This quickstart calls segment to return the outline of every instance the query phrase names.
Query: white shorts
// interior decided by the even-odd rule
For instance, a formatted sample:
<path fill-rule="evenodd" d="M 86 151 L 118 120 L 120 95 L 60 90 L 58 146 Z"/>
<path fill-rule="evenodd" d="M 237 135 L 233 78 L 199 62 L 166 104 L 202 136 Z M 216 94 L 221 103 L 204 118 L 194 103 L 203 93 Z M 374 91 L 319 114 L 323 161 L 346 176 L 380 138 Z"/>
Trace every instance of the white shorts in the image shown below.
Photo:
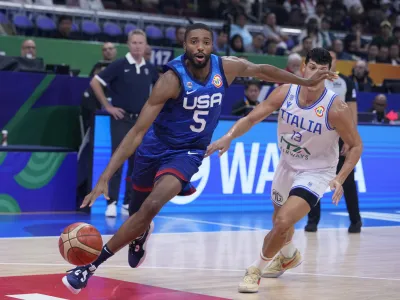
<path fill-rule="evenodd" d="M 295 188 L 301 188 L 310 192 L 316 196 L 318 200 L 323 196 L 329 186 L 329 182 L 335 178 L 336 174 L 336 167 L 324 169 L 318 169 L 305 171 L 292 169 L 286 162 L 280 161 L 274 175 L 271 191 L 271 199 L 276 205 L 281 206 L 285 203 L 289 196 L 291 190 Z"/>

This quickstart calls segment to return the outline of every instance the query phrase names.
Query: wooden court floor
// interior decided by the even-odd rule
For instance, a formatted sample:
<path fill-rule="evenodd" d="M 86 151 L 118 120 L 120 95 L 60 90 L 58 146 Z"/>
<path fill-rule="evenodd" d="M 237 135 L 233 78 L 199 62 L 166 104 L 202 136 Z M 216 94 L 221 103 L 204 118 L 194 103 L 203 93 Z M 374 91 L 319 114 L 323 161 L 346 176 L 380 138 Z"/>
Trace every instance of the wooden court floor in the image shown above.
<path fill-rule="evenodd" d="M 164 288 L 230 299 L 247 299 L 290 300 L 295 299 L 318 300 L 364 300 L 371 299 L 394 300 L 400 299 L 400 227 L 373 227 L 363 229 L 362 235 L 349 235 L 346 229 L 321 229 L 316 233 L 306 233 L 301 230 L 296 231 L 295 242 L 304 257 L 304 264 L 276 279 L 262 279 L 259 294 L 239 294 L 236 289 L 245 269 L 258 255 L 265 231 L 225 231 L 211 232 L 154 234 L 148 243 L 149 251 L 146 262 L 138 269 L 130 269 L 127 263 L 127 249 L 122 250 L 97 270 L 97 276 Z M 60 274 L 72 267 L 59 256 L 57 245 L 58 237 L 36 238 L 0 239 L 0 279 L 8 279 L 12 276 L 48 274 Z M 11 299 L 2 295 L 1 291 L 13 284 L 25 285 L 23 279 L 18 283 L 8 280 L 0 281 L 0 299 Z M 92 278 L 86 290 L 103 289 Z M 89 299 L 91 297 L 82 295 L 72 295 L 66 299 Z M 154 295 L 140 299 L 164 299 Z M 46 299 L 64 299 L 66 298 L 42 298 Z M 100 299 L 112 299 L 106 296 Z M 45 284 L 39 281 L 36 285 Z M 65 288 L 60 284 L 59 289 Z"/>

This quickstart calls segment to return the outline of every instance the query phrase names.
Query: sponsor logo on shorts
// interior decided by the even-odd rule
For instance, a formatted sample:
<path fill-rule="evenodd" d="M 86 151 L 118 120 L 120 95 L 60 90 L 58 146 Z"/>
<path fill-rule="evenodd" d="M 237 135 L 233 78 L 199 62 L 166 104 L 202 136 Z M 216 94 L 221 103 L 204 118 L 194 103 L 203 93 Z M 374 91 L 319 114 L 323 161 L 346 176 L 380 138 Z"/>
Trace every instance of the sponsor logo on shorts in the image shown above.
<path fill-rule="evenodd" d="M 298 145 L 290 143 L 281 136 L 280 143 L 280 147 L 281 153 L 290 155 L 293 157 L 301 159 L 308 160 L 311 154 L 306 147 L 302 147 Z"/>
<path fill-rule="evenodd" d="M 281 194 L 274 189 L 273 189 L 272 193 L 273 201 L 277 203 L 277 204 L 281 204 L 283 202 L 283 198 Z"/>

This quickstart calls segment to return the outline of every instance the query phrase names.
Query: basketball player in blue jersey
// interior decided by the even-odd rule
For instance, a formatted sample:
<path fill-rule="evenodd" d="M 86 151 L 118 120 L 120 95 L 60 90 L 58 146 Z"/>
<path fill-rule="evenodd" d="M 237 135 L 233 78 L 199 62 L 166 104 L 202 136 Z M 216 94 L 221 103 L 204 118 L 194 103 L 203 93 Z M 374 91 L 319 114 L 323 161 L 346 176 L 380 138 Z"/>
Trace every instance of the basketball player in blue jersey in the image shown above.
<path fill-rule="evenodd" d="M 343 193 L 342 185 L 359 160 L 362 152 L 362 143 L 350 110 L 346 103 L 332 91 L 325 88 L 325 83 L 321 82 L 315 87 L 301 87 L 297 85 L 283 85 L 274 90 L 267 99 L 255 108 L 251 113 L 234 124 L 227 134 L 209 146 L 206 155 L 210 155 L 217 150 L 220 156 L 228 150 L 233 139 L 243 135 L 255 125 L 263 120 L 273 112 L 279 109 L 278 128 L 278 142 L 281 153 L 280 160 L 274 175 L 271 191 L 271 199 L 274 205 L 273 228 L 265 238 L 260 255 L 248 268 L 245 275 L 239 285 L 239 292 L 248 293 L 254 293 L 258 291 L 261 277 L 274 278 L 278 277 L 286 271 L 299 265 L 302 261 L 301 255 L 292 242 L 295 224 L 309 213 L 310 209 L 315 206 L 328 188 L 334 191 L 332 198 L 333 202 L 337 204 Z M 308 53 L 303 68 L 303 73 L 306 78 L 314 75 L 319 70 L 327 70 L 331 68 L 332 59 L 330 53 L 322 48 L 315 48 Z M 339 149 L 338 142 L 339 136 L 350 148 L 340 172 L 336 175 L 336 170 L 339 158 Z"/>
<path fill-rule="evenodd" d="M 107 199 L 108 181 L 125 160 L 135 152 L 135 164 L 132 178 L 135 195 L 135 202 L 130 204 L 130 216 L 105 246 L 97 260 L 92 264 L 75 268 L 63 278 L 63 282 L 70 291 L 76 294 L 85 287 L 89 278 L 101 264 L 125 246 L 130 244 L 129 263 L 131 267 L 138 267 L 145 258 L 145 246 L 154 226 L 152 220 L 166 203 L 177 195 L 188 195 L 196 191 L 190 183 L 191 177 L 198 171 L 218 122 L 226 89 L 235 77 L 256 77 L 265 81 L 289 83 L 308 86 L 313 86 L 326 79 L 334 79 L 336 74 L 328 70 L 318 71 L 311 78 L 306 79 L 269 65 L 258 65 L 233 57 L 221 58 L 211 54 L 213 49 L 213 33 L 205 24 L 193 24 L 186 29 L 184 48 L 185 54 L 168 63 L 167 70 L 157 82 L 135 125 L 127 134 L 113 155 L 106 169 L 101 176 L 92 192 L 86 196 L 81 207 L 91 206 L 102 193 Z"/>

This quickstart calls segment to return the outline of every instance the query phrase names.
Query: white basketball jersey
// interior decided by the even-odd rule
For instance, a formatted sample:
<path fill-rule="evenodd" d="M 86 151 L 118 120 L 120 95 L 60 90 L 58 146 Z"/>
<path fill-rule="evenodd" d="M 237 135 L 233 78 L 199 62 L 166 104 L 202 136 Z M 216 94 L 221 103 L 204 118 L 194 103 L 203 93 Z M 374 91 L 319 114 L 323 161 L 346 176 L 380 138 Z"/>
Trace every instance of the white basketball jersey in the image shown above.
<path fill-rule="evenodd" d="M 291 85 L 279 112 L 278 123 L 278 141 L 281 152 L 281 159 L 288 163 L 291 167 L 297 170 L 309 170 L 336 167 L 339 158 L 338 133 L 328 125 L 328 112 L 334 100 L 337 95 L 333 91 L 326 89 L 318 100 L 313 104 L 307 107 L 300 107 L 299 100 L 300 86 L 296 85 Z"/>

